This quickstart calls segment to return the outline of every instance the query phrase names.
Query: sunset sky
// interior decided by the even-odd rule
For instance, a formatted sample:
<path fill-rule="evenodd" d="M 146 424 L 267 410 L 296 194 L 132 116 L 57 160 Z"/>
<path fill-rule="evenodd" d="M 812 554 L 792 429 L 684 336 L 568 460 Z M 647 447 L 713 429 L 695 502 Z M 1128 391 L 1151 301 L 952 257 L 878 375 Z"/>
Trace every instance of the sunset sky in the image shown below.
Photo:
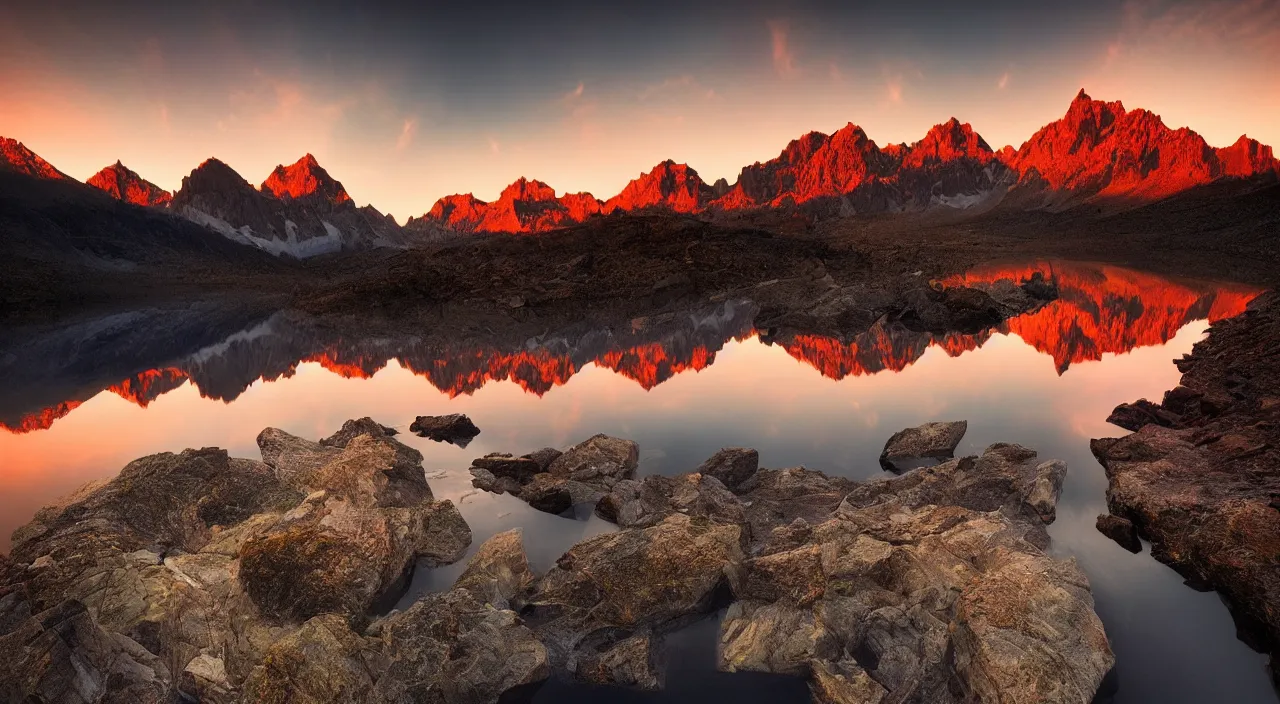
<path fill-rule="evenodd" d="M 1077 91 L 1154 110 L 1171 126 L 1190 126 L 1220 147 L 1243 134 L 1280 146 L 1280 0 L 1012 2 L 703 2 L 692 0 L 440 3 L 226 2 L 195 9 L 176 2 L 48 0 L 0 5 L 0 133 L 22 141 L 60 169 L 82 180 L 117 159 L 166 189 L 177 189 L 183 176 L 208 156 L 218 156 L 256 185 L 276 166 L 312 152 L 357 200 L 404 218 L 424 213 L 442 195 L 467 191 L 489 200 L 519 175 L 542 179 L 561 191 L 590 191 L 603 199 L 666 157 L 688 163 L 707 180 L 735 178 L 742 165 L 774 157 L 788 141 L 812 129 L 830 132 L 852 120 L 880 144 L 918 140 L 930 126 L 953 116 L 972 124 L 993 147 L 1021 144 L 1036 128 L 1061 116 Z"/>

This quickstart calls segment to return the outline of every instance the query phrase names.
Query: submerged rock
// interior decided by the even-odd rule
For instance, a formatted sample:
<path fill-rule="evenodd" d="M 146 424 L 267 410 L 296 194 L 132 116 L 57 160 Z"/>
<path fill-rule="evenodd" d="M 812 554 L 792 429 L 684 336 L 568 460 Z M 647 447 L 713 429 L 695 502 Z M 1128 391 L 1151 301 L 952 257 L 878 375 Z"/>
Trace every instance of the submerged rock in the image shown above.
<path fill-rule="evenodd" d="M 446 442 L 464 447 L 476 436 L 482 431 L 464 414 L 450 414 L 439 416 L 418 416 L 410 426 L 410 431 L 426 438 L 441 442 Z"/>
<path fill-rule="evenodd" d="M 927 460 L 950 458 L 967 431 L 967 420 L 954 422 L 932 422 L 897 432 L 888 440 L 880 456 L 881 465 L 893 471 L 900 471 L 920 466 Z"/>
<path fill-rule="evenodd" d="M 1176 362 L 1183 373 L 1180 386 L 1167 392 L 1161 404 L 1137 404 L 1152 421 L 1136 424 L 1136 433 L 1120 438 L 1093 440 L 1092 451 L 1105 468 L 1109 483 L 1107 501 L 1111 514 L 1132 522 L 1134 529 L 1151 542 L 1151 555 L 1174 568 L 1195 585 L 1214 588 L 1224 596 L 1246 641 L 1271 655 L 1272 676 L 1280 682 L 1280 528 L 1280 366 L 1274 353 L 1280 336 L 1280 299 L 1272 292 L 1255 301 L 1242 316 L 1213 323 L 1207 338 L 1196 344 L 1191 354 Z"/>

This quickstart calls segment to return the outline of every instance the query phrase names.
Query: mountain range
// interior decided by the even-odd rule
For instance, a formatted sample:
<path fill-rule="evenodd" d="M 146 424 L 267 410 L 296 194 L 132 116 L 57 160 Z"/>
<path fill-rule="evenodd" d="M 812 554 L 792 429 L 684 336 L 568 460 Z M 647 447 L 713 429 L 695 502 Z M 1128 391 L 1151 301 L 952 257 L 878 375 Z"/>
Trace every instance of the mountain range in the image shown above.
<path fill-rule="evenodd" d="M 789 143 L 775 159 L 743 167 L 735 183 L 706 183 L 693 168 L 668 160 L 630 181 L 620 193 L 603 201 L 589 193 L 559 194 L 547 183 L 521 177 L 490 203 L 465 193 L 440 198 L 428 212 L 402 226 L 370 206 L 357 207 L 343 186 L 309 154 L 290 166 L 280 165 L 256 188 L 220 160 L 210 158 L 194 170 L 171 195 L 118 162 L 93 176 L 87 184 L 133 205 L 164 209 L 238 242 L 277 255 L 286 254 L 301 258 L 344 250 L 407 246 L 472 233 L 542 233 L 604 215 L 670 213 L 710 219 L 792 209 L 820 218 L 879 213 L 923 212 L 936 209 L 983 212 L 992 208 L 1061 211 L 1085 205 L 1141 205 L 1225 179 L 1253 179 L 1275 182 L 1280 169 L 1271 147 L 1243 136 L 1231 146 L 1215 149 L 1189 128 L 1170 129 L 1155 113 L 1090 98 L 1082 89 L 1062 118 L 1041 128 L 1017 150 L 1010 146 L 995 151 L 972 127 L 953 118 L 934 127 L 916 143 L 880 146 L 852 122 L 829 135 L 813 131 Z M 74 181 L 17 141 L 0 138 L 0 169 L 48 180 Z"/>

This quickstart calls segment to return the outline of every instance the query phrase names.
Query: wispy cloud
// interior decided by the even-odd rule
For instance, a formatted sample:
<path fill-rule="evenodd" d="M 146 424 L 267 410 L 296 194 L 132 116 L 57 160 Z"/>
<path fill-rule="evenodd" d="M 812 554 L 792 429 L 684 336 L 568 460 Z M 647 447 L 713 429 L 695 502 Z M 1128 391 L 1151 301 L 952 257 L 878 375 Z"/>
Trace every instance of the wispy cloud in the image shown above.
<path fill-rule="evenodd" d="M 902 77 L 899 75 L 890 77 L 886 81 L 886 92 L 889 102 L 896 104 L 901 104 L 903 97 L 903 84 Z"/>
<path fill-rule="evenodd" d="M 585 83 L 580 81 L 574 89 L 565 95 L 565 100 L 575 100 L 580 98 L 584 95 L 585 89 Z"/>
<path fill-rule="evenodd" d="M 492 154 L 496 155 L 501 153 L 501 146 L 497 139 L 490 137 L 488 140 L 489 147 Z"/>
<path fill-rule="evenodd" d="M 397 151 L 402 151 L 408 148 L 412 143 L 416 135 L 418 127 L 418 122 L 416 118 L 406 118 L 403 122 L 399 135 L 398 135 L 395 147 Z"/>
<path fill-rule="evenodd" d="M 997 89 L 1003 90 L 1007 88 L 1009 84 L 1010 80 L 1010 74 L 1007 70 L 1000 77 L 997 82 Z"/>
<path fill-rule="evenodd" d="M 795 58 L 789 43 L 789 26 L 785 21 L 777 20 L 771 20 L 766 23 L 771 36 L 772 58 L 775 71 L 778 75 L 784 78 L 790 78 L 799 74 Z"/>

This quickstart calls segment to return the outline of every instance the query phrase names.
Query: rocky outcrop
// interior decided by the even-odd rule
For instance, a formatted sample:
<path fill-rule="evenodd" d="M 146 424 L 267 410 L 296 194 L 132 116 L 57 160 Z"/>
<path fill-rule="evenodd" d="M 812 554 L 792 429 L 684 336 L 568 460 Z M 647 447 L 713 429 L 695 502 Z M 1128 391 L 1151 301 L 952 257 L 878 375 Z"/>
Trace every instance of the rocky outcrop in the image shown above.
<path fill-rule="evenodd" d="M 741 527 L 717 524 L 684 515 L 672 515 L 651 526 L 598 536 L 573 546 L 533 587 L 526 613 L 531 626 L 548 649 L 554 665 L 575 673 L 585 657 L 588 670 L 599 676 L 602 670 L 615 669 L 593 657 L 633 636 L 665 633 L 726 604 L 742 558 Z M 635 642 L 625 646 L 632 653 Z"/>
<path fill-rule="evenodd" d="M 1095 526 L 1098 531 L 1134 554 L 1141 552 L 1141 544 L 1137 529 L 1129 519 L 1118 516 L 1107 514 L 1097 516 Z"/>
<path fill-rule="evenodd" d="M 1142 412 L 1116 410 L 1136 432 L 1126 437 L 1094 440 L 1091 447 L 1106 471 L 1109 482 L 1107 501 L 1111 514 L 1132 522 L 1138 533 L 1152 543 L 1152 555 L 1177 570 L 1195 584 L 1215 589 L 1224 595 L 1247 641 L 1270 655 L 1273 675 L 1280 669 L 1280 527 L 1280 372 L 1275 361 L 1275 340 L 1280 338 L 1280 307 L 1274 294 L 1265 294 L 1240 316 L 1214 323 L 1207 338 L 1176 364 L 1183 373 L 1180 386 L 1167 392 L 1160 405 L 1145 403 L 1128 407 Z"/>
<path fill-rule="evenodd" d="M 967 431 L 967 421 L 955 421 L 953 422 L 932 422 L 897 432 L 888 440 L 879 458 L 881 465 L 888 469 L 899 471 L 917 466 L 929 460 L 949 459 Z"/>
<path fill-rule="evenodd" d="M 296 701 L 292 693 L 304 678 L 312 701 L 358 701 L 370 690 L 378 652 L 354 631 L 396 596 L 413 564 L 436 565 L 459 559 L 471 541 L 470 530 L 451 503 L 433 501 L 417 452 L 389 438 L 381 426 L 363 419 L 349 422 L 321 445 L 269 428 L 259 435 L 264 462 L 229 458 L 224 450 L 208 449 L 145 457 L 130 464 L 113 480 L 88 487 L 42 512 L 15 534 L 12 560 L 0 561 L 0 637 L 35 643 L 66 642 L 68 653 L 9 674 L 0 667 L 0 689 L 12 685 L 56 701 L 171 701 L 175 690 L 207 702 Z M 72 690 L 89 693 L 78 699 L 62 699 L 47 693 Z M 100 698 L 91 687 L 100 686 L 124 699 Z"/>
<path fill-rule="evenodd" d="M 171 701 L 172 678 L 163 661 L 136 642 L 120 634 L 108 632 L 98 625 L 82 603 L 69 599 L 15 625 L 11 630 L 0 634 L 0 646 L 7 655 L 0 662 L 0 698 L 7 702 L 57 702 L 69 704 L 164 704 Z"/>
<path fill-rule="evenodd" d="M 122 201 L 145 207 L 150 206 L 164 207 L 172 200 L 172 194 L 144 179 L 140 175 L 124 166 L 121 162 L 116 163 L 103 169 L 86 181 L 87 185 L 97 188 Z"/>
<path fill-rule="evenodd" d="M 418 416 L 410 426 L 410 431 L 420 436 L 441 442 L 446 442 L 464 447 L 481 432 L 466 414 L 449 414 L 441 416 Z"/>
<path fill-rule="evenodd" d="M 657 475 L 647 476 L 642 481 L 626 480 L 618 482 L 610 493 L 600 499 L 595 510 L 597 515 L 622 527 L 628 527 L 653 524 L 673 514 L 696 516 L 713 522 L 737 525 L 746 525 L 746 508 L 740 499 L 732 493 L 717 479 L 710 475 L 692 473 L 675 477 Z"/>
<path fill-rule="evenodd" d="M 496 493 L 512 493 L 539 510 L 555 514 L 562 513 L 576 504 L 595 503 L 612 491 L 618 483 L 633 478 L 638 462 L 638 445 L 631 441 L 600 434 L 560 452 L 549 447 L 519 458 L 504 454 L 494 454 L 472 461 L 473 486 Z"/>
<path fill-rule="evenodd" d="M 1035 453 L 1015 445 L 995 445 L 979 457 L 955 460 L 890 479 L 854 485 L 834 511 L 816 521 L 800 520 L 776 529 L 755 555 L 743 562 L 736 602 L 728 612 L 721 630 L 721 662 L 723 668 L 809 675 L 815 700 L 826 702 L 875 701 L 1037 701 L 1090 702 L 1114 661 L 1084 575 L 1072 560 L 1057 560 L 1046 555 L 1045 512 L 1035 497 L 1046 474 L 1062 479 L 1035 459 Z"/>

